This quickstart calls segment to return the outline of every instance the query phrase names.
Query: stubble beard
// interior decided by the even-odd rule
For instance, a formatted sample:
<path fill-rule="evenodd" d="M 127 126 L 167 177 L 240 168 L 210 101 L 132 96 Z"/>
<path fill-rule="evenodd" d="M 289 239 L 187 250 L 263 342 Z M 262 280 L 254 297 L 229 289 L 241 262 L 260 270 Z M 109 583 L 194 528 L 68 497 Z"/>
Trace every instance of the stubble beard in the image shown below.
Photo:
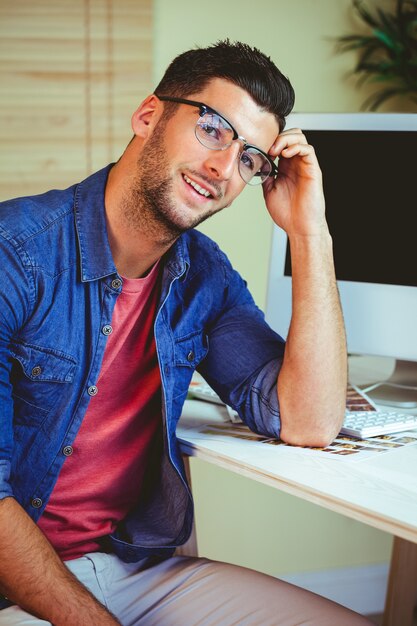
<path fill-rule="evenodd" d="M 154 131 L 153 135 L 147 143 L 138 163 L 138 170 L 129 193 L 124 200 L 123 213 L 129 228 L 146 235 L 163 245 L 170 245 L 183 233 L 195 227 L 222 209 L 226 205 L 200 213 L 193 218 L 187 217 L 176 204 L 174 198 L 173 180 L 169 173 L 169 167 L 164 144 L 164 129 L 167 122 L 162 118 Z"/>

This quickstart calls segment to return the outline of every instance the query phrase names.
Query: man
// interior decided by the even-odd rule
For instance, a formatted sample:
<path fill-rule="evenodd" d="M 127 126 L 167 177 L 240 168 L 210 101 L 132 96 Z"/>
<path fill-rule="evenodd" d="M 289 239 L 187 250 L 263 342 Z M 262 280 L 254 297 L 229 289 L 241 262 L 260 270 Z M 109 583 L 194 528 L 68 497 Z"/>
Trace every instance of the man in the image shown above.
<path fill-rule="evenodd" d="M 155 91 L 136 109 L 132 119 L 134 136 L 119 161 L 69 189 L 3 203 L 0 214 L 2 284 L 1 295 L 1 419 L 0 586 L 4 596 L 0 625 L 46 624 L 80 626 L 126 624 L 190 625 L 195 624 L 364 624 L 368 621 L 323 599 L 255 572 L 201 559 L 172 557 L 175 548 L 186 541 L 192 525 L 192 505 L 174 432 L 195 367 L 253 429 L 294 444 L 325 445 L 337 434 L 343 417 L 346 385 L 346 355 L 344 334 L 333 269 L 331 242 L 325 219 L 320 172 L 314 153 L 300 130 L 282 131 L 293 102 L 292 86 L 266 56 L 247 45 L 225 41 L 208 48 L 189 51 L 175 59 Z M 273 220 L 287 231 L 292 249 L 294 312 L 287 344 L 269 329 L 238 274 L 213 242 L 192 228 L 232 202 L 248 182 L 262 182 L 266 206 Z M 272 161 L 280 156 L 279 175 Z"/>

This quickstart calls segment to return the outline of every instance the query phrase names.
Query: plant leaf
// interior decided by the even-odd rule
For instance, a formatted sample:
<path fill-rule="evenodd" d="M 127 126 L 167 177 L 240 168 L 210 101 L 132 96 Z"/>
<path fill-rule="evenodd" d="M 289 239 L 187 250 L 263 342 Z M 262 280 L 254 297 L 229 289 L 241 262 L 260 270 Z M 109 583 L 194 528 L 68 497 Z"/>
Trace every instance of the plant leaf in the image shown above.
<path fill-rule="evenodd" d="M 364 3 L 360 0 L 353 0 L 353 3 L 354 7 L 360 16 L 369 26 L 374 27 L 378 27 L 378 24 L 375 19 L 368 11 L 363 4 Z"/>
<path fill-rule="evenodd" d="M 397 32 L 398 28 L 398 23 L 397 16 L 390 13 L 386 13 L 377 7 L 377 12 L 380 22 L 379 28 L 387 30 L 386 31 L 389 33 L 393 34 Z"/>
<path fill-rule="evenodd" d="M 362 106 L 365 110 L 375 111 L 387 100 L 400 94 L 400 92 L 396 89 L 387 89 L 372 95 L 365 100 Z"/>
<path fill-rule="evenodd" d="M 404 49 L 400 42 L 396 41 L 386 32 L 380 29 L 374 29 L 373 32 L 376 38 L 380 40 L 386 47 L 394 51 L 399 51 L 397 50 Z"/>
<path fill-rule="evenodd" d="M 341 53 L 352 52 L 357 53 L 357 62 L 351 74 L 356 76 L 356 82 L 358 86 L 368 83 L 385 83 L 386 88 L 379 92 L 368 97 L 365 105 L 375 111 L 385 100 L 396 94 L 401 93 L 411 98 L 417 98 L 417 0 L 393 0 L 395 11 L 384 11 L 377 7 L 373 13 L 365 6 L 364 0 L 352 0 L 353 7 L 361 19 L 368 32 L 344 35 L 336 39 L 337 43 L 336 50 Z"/>
<path fill-rule="evenodd" d="M 369 45 L 375 46 L 375 38 L 371 37 L 366 37 L 355 35 L 339 37 L 337 47 L 340 52 L 352 50 L 368 46 Z M 379 41 L 376 45 L 380 46 Z"/>
<path fill-rule="evenodd" d="M 379 93 L 376 101 L 374 104 L 378 107 L 386 100 L 392 97 L 404 95 L 408 98 L 414 102 L 417 101 L 417 99 L 414 92 L 407 88 L 401 88 L 397 89 L 385 90 Z"/>

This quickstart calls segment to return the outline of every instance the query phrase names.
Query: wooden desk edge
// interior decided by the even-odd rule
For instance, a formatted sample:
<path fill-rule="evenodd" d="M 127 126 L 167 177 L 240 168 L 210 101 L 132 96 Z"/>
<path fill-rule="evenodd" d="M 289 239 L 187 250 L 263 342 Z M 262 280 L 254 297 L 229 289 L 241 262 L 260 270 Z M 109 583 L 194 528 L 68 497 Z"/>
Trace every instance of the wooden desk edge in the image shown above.
<path fill-rule="evenodd" d="M 303 485 L 280 478 L 271 477 L 256 468 L 246 468 L 237 462 L 223 457 L 219 453 L 201 449 L 189 442 L 179 438 L 181 450 L 184 458 L 193 456 L 238 474 L 257 481 L 325 508 L 403 539 L 409 542 L 417 544 L 417 530 L 404 524 L 383 519 L 359 506 L 350 504 L 349 509 L 346 502 L 339 500 L 335 497 L 315 491 Z"/>

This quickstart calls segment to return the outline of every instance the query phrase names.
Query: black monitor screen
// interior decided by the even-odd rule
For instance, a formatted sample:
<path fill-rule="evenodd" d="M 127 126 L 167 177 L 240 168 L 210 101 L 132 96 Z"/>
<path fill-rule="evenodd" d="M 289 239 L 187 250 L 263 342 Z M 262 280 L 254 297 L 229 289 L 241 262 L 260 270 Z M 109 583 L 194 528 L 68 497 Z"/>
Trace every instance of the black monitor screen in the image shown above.
<path fill-rule="evenodd" d="M 417 231 L 414 225 L 417 213 L 417 132 L 393 131 L 327 131 L 305 131 L 308 140 L 315 148 L 323 174 L 323 180 L 326 203 L 326 215 L 333 241 L 337 280 L 417 286 Z M 291 262 L 288 248 L 284 273 L 291 276 Z"/>

